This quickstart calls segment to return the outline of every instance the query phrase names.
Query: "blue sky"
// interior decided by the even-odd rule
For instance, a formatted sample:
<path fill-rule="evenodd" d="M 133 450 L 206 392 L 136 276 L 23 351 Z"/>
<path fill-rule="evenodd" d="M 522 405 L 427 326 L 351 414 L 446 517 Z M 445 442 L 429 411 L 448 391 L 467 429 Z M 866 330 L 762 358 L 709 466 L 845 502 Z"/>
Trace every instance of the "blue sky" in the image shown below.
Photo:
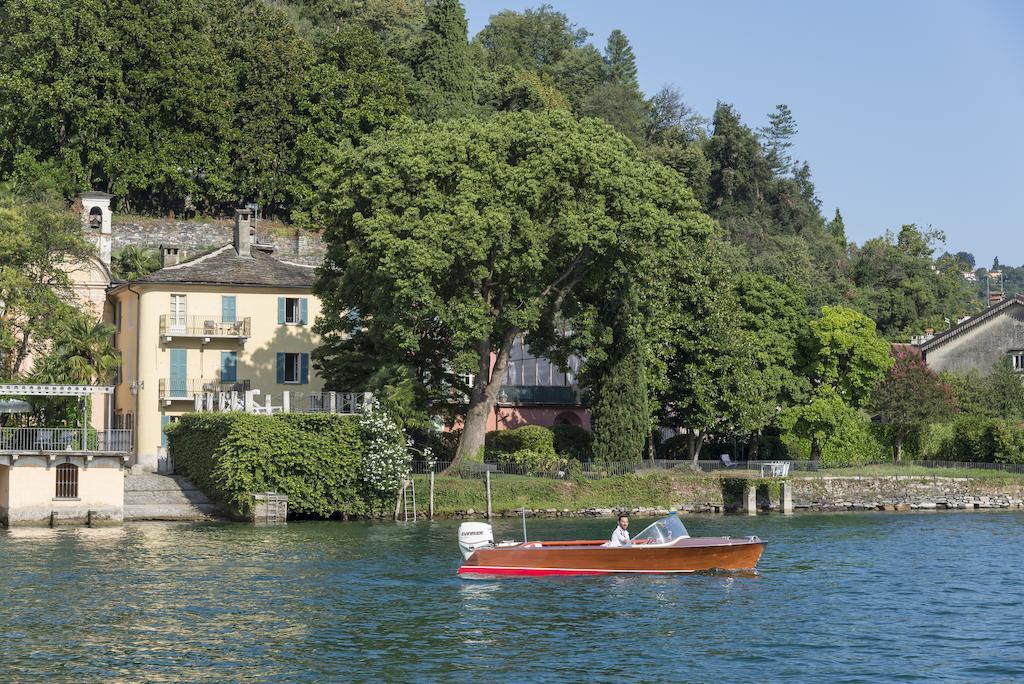
<path fill-rule="evenodd" d="M 726 2 L 578 0 L 551 0 L 554 8 L 594 34 L 590 40 L 602 50 L 609 32 L 617 27 L 627 34 L 637 56 L 641 88 L 649 95 L 668 83 L 680 89 L 687 103 L 708 117 L 719 100 L 733 104 L 749 126 L 761 126 L 777 103 L 788 103 L 800 125 L 793 156 L 809 161 L 826 217 L 840 207 L 850 239 L 859 243 L 909 222 L 945 231 L 948 251 L 972 251 L 979 266 L 988 266 L 996 255 L 1004 265 L 1024 266 L 1024 83 L 1024 3 L 1011 0 L 980 2 L 937 0 L 812 2 L 805 0 L 776 3 L 736 0 Z M 517 0 L 464 0 L 471 36 L 485 26 L 489 16 L 503 9 L 522 10 L 542 3 Z"/>

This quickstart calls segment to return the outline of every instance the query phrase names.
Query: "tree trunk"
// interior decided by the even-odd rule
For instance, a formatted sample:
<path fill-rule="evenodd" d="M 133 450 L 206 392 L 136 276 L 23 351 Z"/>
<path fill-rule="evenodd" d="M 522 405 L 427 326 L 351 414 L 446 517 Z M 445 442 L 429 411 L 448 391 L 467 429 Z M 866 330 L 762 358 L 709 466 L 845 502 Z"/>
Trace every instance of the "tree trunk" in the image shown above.
<path fill-rule="evenodd" d="M 693 431 L 690 432 L 689 445 L 692 462 L 691 466 L 694 471 L 699 470 L 699 458 L 705 439 L 705 434 L 701 433 L 698 437 Z"/>
<path fill-rule="evenodd" d="M 498 350 L 493 368 L 490 363 L 490 346 L 488 340 L 481 340 L 476 343 L 479 365 L 476 381 L 470 392 L 470 400 L 463 426 L 463 431 L 453 460 L 449 466 L 442 474 L 457 469 L 465 459 L 475 459 L 483 451 L 487 427 L 487 421 L 496 404 L 498 395 L 506 372 L 512 343 L 519 331 L 513 328 L 505 336 Z"/>
<path fill-rule="evenodd" d="M 820 443 L 817 437 L 812 437 L 811 442 L 811 456 L 812 470 L 817 470 L 817 466 L 820 459 Z"/>
<path fill-rule="evenodd" d="M 893 444 L 893 450 L 894 462 L 900 462 L 902 454 L 902 444 L 906 436 L 901 432 L 895 432 Z"/>

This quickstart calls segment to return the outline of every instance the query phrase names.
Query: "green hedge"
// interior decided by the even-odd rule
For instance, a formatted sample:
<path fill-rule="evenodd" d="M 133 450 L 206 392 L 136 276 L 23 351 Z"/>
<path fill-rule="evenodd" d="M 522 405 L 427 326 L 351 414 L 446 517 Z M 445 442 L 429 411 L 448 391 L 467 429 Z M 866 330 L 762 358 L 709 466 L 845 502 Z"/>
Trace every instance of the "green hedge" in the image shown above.
<path fill-rule="evenodd" d="M 555 452 L 561 456 L 577 459 L 582 462 L 590 462 L 593 458 L 593 433 L 579 426 L 563 424 L 550 427 L 553 437 L 553 444 Z"/>
<path fill-rule="evenodd" d="M 363 452 L 358 417 L 323 414 L 284 414 L 273 416 L 257 416 L 240 413 L 197 413 L 183 415 L 180 422 L 168 428 L 169 449 L 176 471 L 186 476 L 205 493 L 237 516 L 247 516 L 251 510 L 253 493 L 275 491 L 289 496 L 289 513 L 328 518 L 336 514 L 359 515 L 366 511 L 369 504 L 358 484 Z"/>
<path fill-rule="evenodd" d="M 485 440 L 486 451 L 490 454 L 505 453 L 512 453 L 520 451 L 528 451 L 555 456 L 554 435 L 551 429 L 543 426 L 528 425 L 519 428 L 508 430 L 497 430 L 487 433 Z"/>
<path fill-rule="evenodd" d="M 985 462 L 1024 463 L 1024 424 L 1020 421 L 986 417 L 968 414 L 959 417 L 952 423 L 952 433 L 938 449 L 947 460 Z"/>

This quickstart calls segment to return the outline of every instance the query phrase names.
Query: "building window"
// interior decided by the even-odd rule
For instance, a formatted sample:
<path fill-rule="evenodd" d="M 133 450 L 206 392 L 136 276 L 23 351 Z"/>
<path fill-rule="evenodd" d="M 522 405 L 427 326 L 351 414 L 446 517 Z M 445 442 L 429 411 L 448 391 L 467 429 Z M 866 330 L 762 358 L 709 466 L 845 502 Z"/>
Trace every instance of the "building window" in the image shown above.
<path fill-rule="evenodd" d="M 1020 351 L 1015 351 L 1010 353 L 1011 357 L 1012 366 L 1015 371 L 1020 372 L 1024 372 L 1024 352 Z"/>
<path fill-rule="evenodd" d="M 56 466 L 56 498 L 61 499 L 74 499 L 78 498 L 78 468 L 75 464 L 65 463 Z"/>
<path fill-rule="evenodd" d="M 221 362 L 220 379 L 222 383 L 233 383 L 237 381 L 237 352 L 231 351 L 229 352 L 225 351 L 221 353 Z"/>
<path fill-rule="evenodd" d="M 308 383 L 308 365 L 309 355 L 306 353 L 277 353 L 277 382 L 280 384 L 304 384 Z"/>
<path fill-rule="evenodd" d="M 308 300 L 305 298 L 281 297 L 278 300 L 278 323 L 288 325 L 306 325 L 308 322 Z"/>

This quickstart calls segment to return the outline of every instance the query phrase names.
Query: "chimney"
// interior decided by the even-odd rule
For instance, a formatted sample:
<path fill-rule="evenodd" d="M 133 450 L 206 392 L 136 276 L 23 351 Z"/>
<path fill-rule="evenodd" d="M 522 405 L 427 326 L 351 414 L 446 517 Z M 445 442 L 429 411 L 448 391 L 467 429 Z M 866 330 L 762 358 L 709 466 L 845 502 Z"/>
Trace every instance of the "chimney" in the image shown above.
<path fill-rule="evenodd" d="M 238 256 L 251 258 L 252 234 L 252 210 L 249 208 L 235 209 L 235 220 L 233 245 Z"/>
<path fill-rule="evenodd" d="M 161 259 L 161 268 L 176 265 L 179 263 L 179 248 L 174 246 L 165 245 L 161 245 L 159 250 Z"/>

